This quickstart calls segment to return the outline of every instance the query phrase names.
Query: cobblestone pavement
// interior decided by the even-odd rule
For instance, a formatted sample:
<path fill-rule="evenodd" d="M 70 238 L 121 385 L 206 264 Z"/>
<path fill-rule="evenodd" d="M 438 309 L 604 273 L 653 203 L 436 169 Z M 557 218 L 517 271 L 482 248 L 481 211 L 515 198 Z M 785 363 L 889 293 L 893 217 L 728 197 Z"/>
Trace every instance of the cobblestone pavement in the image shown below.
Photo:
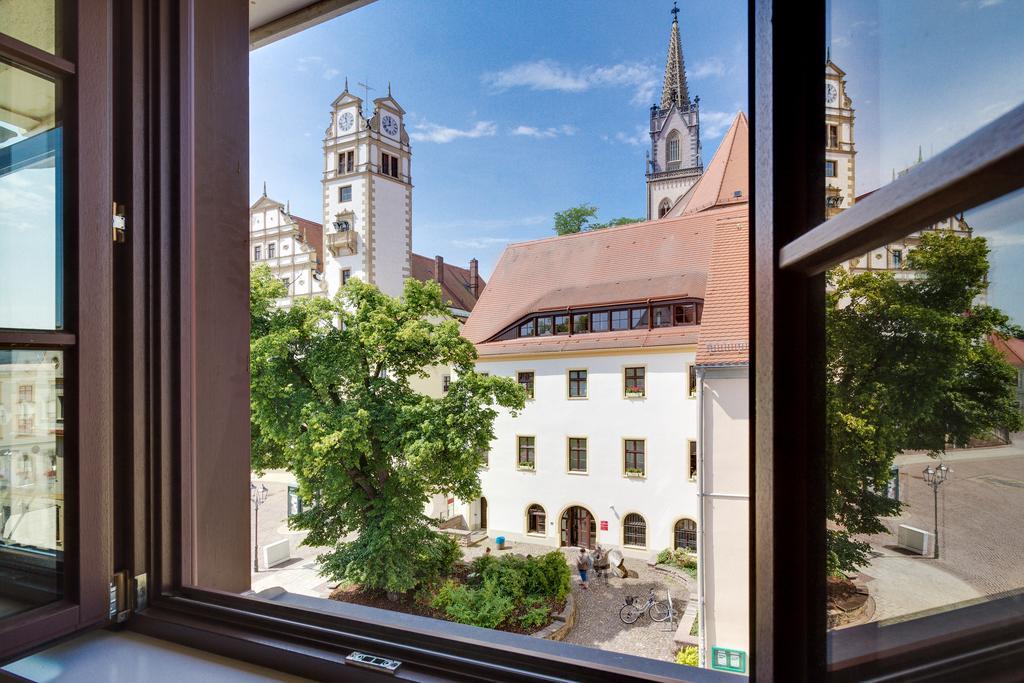
<path fill-rule="evenodd" d="M 930 531 L 935 528 L 933 491 L 924 481 L 922 472 L 927 465 L 937 462 L 924 455 L 905 454 L 897 459 L 900 472 L 900 498 L 906 504 L 901 518 L 884 521 L 890 533 L 866 537 L 877 553 L 870 566 L 864 568 L 861 575 L 876 603 L 875 620 L 884 620 L 1024 587 L 1024 442 L 1018 439 L 1013 445 L 999 448 L 969 449 L 948 452 L 943 460 L 952 470 L 946 482 L 938 488 L 938 518 L 940 559 L 907 554 L 896 547 L 896 533 L 899 523 Z"/>

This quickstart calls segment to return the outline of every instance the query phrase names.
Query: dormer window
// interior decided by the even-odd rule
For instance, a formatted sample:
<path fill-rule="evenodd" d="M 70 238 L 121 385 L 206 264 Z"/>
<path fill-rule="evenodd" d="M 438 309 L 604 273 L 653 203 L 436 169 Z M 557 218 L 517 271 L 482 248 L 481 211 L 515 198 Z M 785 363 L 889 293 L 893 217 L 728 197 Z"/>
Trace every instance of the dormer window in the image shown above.
<path fill-rule="evenodd" d="M 595 307 L 581 311 L 567 309 L 562 312 L 550 312 L 525 316 L 515 324 L 491 339 L 499 341 L 527 338 L 566 335 L 571 336 L 597 334 L 614 331 L 644 330 L 680 326 L 699 325 L 703 304 L 699 299 L 680 299 L 660 302 L 656 305 L 646 302 L 621 305 L 614 307 Z"/>

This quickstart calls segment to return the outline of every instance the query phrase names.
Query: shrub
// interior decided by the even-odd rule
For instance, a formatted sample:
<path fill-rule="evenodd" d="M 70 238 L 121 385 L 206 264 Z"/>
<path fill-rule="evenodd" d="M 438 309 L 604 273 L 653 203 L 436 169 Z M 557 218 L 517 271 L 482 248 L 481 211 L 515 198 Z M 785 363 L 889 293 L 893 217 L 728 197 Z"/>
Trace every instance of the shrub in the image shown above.
<path fill-rule="evenodd" d="M 685 549 L 678 549 L 674 550 L 666 548 L 659 552 L 656 559 L 656 563 L 673 566 L 684 571 L 692 577 L 696 578 L 697 566 L 697 558 L 695 554 Z"/>
<path fill-rule="evenodd" d="M 563 600 L 571 589 L 570 570 L 562 554 L 557 550 L 536 558 L 526 558 L 510 555 L 499 558 L 484 556 L 475 559 L 470 565 L 470 573 L 464 586 L 449 580 L 442 586 L 431 603 L 434 608 L 445 612 L 450 619 L 463 623 L 490 628 L 498 627 L 519 610 L 525 608 L 526 612 L 519 616 L 520 624 L 526 629 L 544 624 L 549 612 L 548 603 L 550 599 Z"/>
<path fill-rule="evenodd" d="M 695 667 L 699 665 L 699 656 L 697 647 L 689 646 L 681 649 L 677 652 L 675 660 L 677 664 Z"/>

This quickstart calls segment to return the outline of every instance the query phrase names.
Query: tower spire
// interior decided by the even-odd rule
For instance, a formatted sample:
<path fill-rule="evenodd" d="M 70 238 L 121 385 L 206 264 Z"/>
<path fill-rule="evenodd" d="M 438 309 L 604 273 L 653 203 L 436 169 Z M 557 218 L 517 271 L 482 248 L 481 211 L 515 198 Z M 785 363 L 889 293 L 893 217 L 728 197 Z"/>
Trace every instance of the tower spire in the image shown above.
<path fill-rule="evenodd" d="M 679 10 L 675 2 L 672 10 L 673 18 L 665 70 L 663 90 L 661 104 L 661 109 L 667 109 L 674 103 L 682 107 L 689 104 L 689 100 L 683 55 L 681 45 L 678 22 Z"/>
<path fill-rule="evenodd" d="M 267 197 L 267 184 L 265 180 L 263 182 L 263 190 L 262 195 L 263 197 Z"/>

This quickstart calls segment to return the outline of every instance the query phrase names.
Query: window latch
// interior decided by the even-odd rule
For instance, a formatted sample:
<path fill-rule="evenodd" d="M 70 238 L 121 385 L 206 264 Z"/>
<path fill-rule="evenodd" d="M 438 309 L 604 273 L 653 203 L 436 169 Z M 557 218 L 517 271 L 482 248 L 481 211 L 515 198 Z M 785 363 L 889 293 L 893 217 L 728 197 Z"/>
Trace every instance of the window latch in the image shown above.
<path fill-rule="evenodd" d="M 127 226 L 125 209 L 125 205 L 114 202 L 112 206 L 112 234 L 113 242 L 119 244 L 126 242 L 126 232 Z"/>
<path fill-rule="evenodd" d="M 133 612 L 145 609 L 148 604 L 147 574 L 143 573 L 132 578 L 127 570 L 122 570 L 112 576 L 109 585 L 109 595 L 108 620 L 114 623 L 121 623 L 127 620 Z"/>
<path fill-rule="evenodd" d="M 353 652 L 346 657 L 345 662 L 348 664 L 373 670 L 379 672 L 393 675 L 401 665 L 401 661 L 358 652 Z"/>

